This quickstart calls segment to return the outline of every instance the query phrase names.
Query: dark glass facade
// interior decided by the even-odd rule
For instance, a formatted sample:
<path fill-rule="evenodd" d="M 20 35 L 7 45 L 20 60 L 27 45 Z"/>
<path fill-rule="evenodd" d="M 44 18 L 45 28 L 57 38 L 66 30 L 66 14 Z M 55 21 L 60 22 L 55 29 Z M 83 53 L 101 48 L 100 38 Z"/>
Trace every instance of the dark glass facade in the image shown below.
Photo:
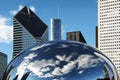
<path fill-rule="evenodd" d="M 13 42 L 13 57 L 14 57 L 23 50 L 27 49 L 27 48 L 36 44 L 40 42 L 48 41 L 48 28 L 46 24 L 38 17 L 36 16 L 34 12 L 33 12 L 28 8 L 26 6 L 14 16 L 13 23 L 13 33 L 14 31 L 13 35 L 13 39 L 14 37 Z"/>
<path fill-rule="evenodd" d="M 19 21 L 31 34 L 32 35 L 35 37 L 41 37 L 44 33 L 47 28 L 48 28 L 46 24 L 39 18 L 34 14 L 36 13 L 34 13 L 29 9 L 27 9 L 26 5 L 19 13 L 18 11 L 18 15 L 17 13 L 14 18 L 18 20 L 16 21 Z"/>

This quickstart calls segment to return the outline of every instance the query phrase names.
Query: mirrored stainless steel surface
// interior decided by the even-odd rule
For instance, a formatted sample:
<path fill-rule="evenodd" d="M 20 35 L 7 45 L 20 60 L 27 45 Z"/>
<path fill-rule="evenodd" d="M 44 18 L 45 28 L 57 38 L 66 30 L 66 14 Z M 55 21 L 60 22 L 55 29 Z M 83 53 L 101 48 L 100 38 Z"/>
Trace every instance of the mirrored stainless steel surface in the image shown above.
<path fill-rule="evenodd" d="M 34 46 L 22 52 L 13 60 L 12 60 L 8 66 L 3 78 L 3 80 L 119 80 L 118 77 L 118 75 L 116 69 L 113 64 L 105 55 L 95 48 L 83 43 L 71 41 L 49 41 L 51 42 L 42 43 Z"/>

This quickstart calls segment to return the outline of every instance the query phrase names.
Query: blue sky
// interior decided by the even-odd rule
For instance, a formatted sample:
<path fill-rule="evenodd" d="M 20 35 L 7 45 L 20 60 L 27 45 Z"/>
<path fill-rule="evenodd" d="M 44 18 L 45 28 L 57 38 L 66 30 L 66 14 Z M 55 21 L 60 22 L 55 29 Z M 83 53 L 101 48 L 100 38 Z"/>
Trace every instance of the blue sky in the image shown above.
<path fill-rule="evenodd" d="M 12 32 L 13 16 L 25 5 L 29 7 L 35 12 L 37 16 L 43 20 L 49 27 L 50 25 L 50 19 L 53 18 L 57 18 L 58 14 L 58 7 L 60 11 L 59 11 L 61 22 L 62 20 L 62 39 L 65 40 L 66 38 L 66 32 L 73 31 L 81 31 L 84 37 L 89 45 L 95 46 L 95 28 L 97 24 L 97 0 L 10 0 L 2 0 L 0 6 L 0 52 L 2 52 L 8 55 L 8 63 L 11 59 L 11 58 L 13 51 L 13 41 Z"/>

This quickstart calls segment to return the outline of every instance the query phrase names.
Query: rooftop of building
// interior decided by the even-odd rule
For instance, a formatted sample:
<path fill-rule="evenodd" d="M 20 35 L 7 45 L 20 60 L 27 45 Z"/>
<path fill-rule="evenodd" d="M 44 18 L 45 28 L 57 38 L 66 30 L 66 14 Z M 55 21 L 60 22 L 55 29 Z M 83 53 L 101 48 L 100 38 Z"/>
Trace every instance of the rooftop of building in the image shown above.
<path fill-rule="evenodd" d="M 0 56 L 7 57 L 7 55 L 1 52 L 0 51 Z"/>
<path fill-rule="evenodd" d="M 18 12 L 14 17 L 16 19 L 18 19 L 16 20 L 20 22 L 19 23 L 23 25 L 25 29 L 26 29 L 30 32 L 32 36 L 36 38 L 41 37 L 48 28 L 48 27 L 34 12 L 30 9 L 26 7 L 28 6 L 26 6 Z"/>

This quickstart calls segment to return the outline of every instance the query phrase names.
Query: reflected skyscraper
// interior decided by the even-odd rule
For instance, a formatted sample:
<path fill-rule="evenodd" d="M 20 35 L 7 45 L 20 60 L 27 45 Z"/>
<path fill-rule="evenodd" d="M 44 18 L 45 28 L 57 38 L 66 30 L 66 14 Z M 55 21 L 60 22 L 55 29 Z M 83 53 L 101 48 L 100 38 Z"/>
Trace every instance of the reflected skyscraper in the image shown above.
<path fill-rule="evenodd" d="M 103 72 L 104 74 L 103 78 L 99 78 L 96 80 L 114 80 L 113 77 L 114 76 L 110 76 L 110 72 L 108 66 L 104 64 L 103 68 Z"/>
<path fill-rule="evenodd" d="M 3 76 L 3 74 L 7 66 L 7 55 L 1 52 L 0 53 L 0 80 L 3 80 L 1 79 Z"/>
<path fill-rule="evenodd" d="M 58 18 L 54 19 L 51 19 L 50 28 L 50 40 L 61 40 L 61 20 Z"/>
<path fill-rule="evenodd" d="M 48 41 L 48 28 L 46 24 L 39 18 L 35 14 L 30 8 L 29 10 L 26 6 L 14 16 L 13 23 L 13 29 L 14 33 L 13 35 L 14 39 L 13 44 L 13 57 L 14 57 L 20 52 L 23 50 L 25 50 L 27 48 L 40 42 Z"/>
<path fill-rule="evenodd" d="M 108 68 L 107 65 L 104 65 L 104 78 L 110 78 L 110 73 Z"/>

